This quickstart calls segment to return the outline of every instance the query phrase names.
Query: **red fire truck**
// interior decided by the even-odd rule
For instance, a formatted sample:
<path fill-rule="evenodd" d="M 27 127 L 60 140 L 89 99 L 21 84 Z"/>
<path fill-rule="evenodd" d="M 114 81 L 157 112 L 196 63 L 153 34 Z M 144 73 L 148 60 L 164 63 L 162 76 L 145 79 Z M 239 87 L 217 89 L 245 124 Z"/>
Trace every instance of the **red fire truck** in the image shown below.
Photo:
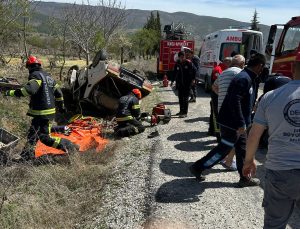
<path fill-rule="evenodd" d="M 300 16 L 293 17 L 289 22 L 283 25 L 277 24 L 271 26 L 267 43 L 266 48 L 266 55 L 270 61 L 270 74 L 281 74 L 292 78 L 293 68 L 293 64 L 295 60 L 296 53 L 300 52 Z"/>
<path fill-rule="evenodd" d="M 195 41 L 193 40 L 187 40 L 186 38 L 188 34 L 185 32 L 185 28 L 183 24 L 179 23 L 176 27 L 173 22 L 171 25 L 165 25 L 164 30 L 162 31 L 166 33 L 165 39 L 161 40 L 160 43 L 160 52 L 158 60 L 157 71 L 159 76 L 160 75 L 167 74 L 169 77 L 174 67 L 176 60 L 176 54 L 180 51 L 183 46 L 187 47 L 194 51 Z"/>
<path fill-rule="evenodd" d="M 159 65 L 159 74 L 163 74 L 173 70 L 175 63 L 176 60 L 175 55 L 180 51 L 183 46 L 190 48 L 192 50 L 194 50 L 194 41 L 192 40 L 161 40 L 160 45 Z"/>

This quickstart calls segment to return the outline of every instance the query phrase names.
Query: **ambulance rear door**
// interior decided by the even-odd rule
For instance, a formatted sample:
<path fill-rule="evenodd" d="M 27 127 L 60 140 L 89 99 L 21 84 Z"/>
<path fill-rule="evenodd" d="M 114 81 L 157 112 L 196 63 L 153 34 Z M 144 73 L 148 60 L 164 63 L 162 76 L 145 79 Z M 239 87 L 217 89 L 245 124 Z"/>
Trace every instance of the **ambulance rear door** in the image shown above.
<path fill-rule="evenodd" d="M 258 53 L 264 53 L 263 46 L 263 35 L 261 32 L 249 30 L 245 30 L 247 31 L 243 31 L 242 43 L 241 50 L 240 54 L 241 54 L 245 57 L 246 61 L 250 59 L 251 54 Z"/>
<path fill-rule="evenodd" d="M 218 57 L 219 61 L 223 61 L 225 57 L 232 57 L 230 56 L 234 53 L 239 54 L 241 53 L 241 44 L 243 39 L 243 35 L 242 31 L 238 31 L 234 30 L 235 31 L 222 31 L 220 34 L 220 44 L 219 55 Z"/>

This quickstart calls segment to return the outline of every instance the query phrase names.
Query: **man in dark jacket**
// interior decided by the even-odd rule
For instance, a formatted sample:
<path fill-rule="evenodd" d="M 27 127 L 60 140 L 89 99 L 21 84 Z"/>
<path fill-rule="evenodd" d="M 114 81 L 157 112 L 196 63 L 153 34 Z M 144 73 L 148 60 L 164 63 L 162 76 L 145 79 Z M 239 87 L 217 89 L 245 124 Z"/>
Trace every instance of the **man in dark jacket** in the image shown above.
<path fill-rule="evenodd" d="M 58 85 L 52 77 L 42 69 L 40 61 L 34 56 L 29 56 L 25 66 L 29 71 L 28 83 L 20 89 L 6 91 L 6 95 L 18 97 L 30 96 L 29 111 L 28 109 L 27 115 L 33 117 L 32 122 L 27 135 L 27 142 L 21 154 L 21 160 L 30 160 L 35 158 L 35 147 L 38 140 L 39 140 L 46 145 L 55 148 L 60 149 L 66 152 L 69 150 L 74 150 L 75 146 L 69 140 L 61 138 L 52 138 L 50 135 L 50 121 L 54 119 L 57 105 L 59 111 L 63 113 L 65 112 L 64 106 L 63 95 Z"/>
<path fill-rule="evenodd" d="M 205 170 L 212 167 L 226 157 L 226 156 L 234 147 L 236 152 L 237 166 L 240 177 L 238 184 L 240 187 L 253 186 L 259 185 L 259 180 L 253 178 L 245 177 L 242 175 L 243 162 L 245 158 L 246 142 L 246 131 L 251 123 L 251 115 L 256 99 L 256 86 L 255 79 L 261 72 L 266 62 L 264 55 L 257 53 L 251 57 L 246 68 L 239 73 L 232 81 L 229 87 L 226 95 L 219 112 L 218 121 L 220 125 L 221 142 L 204 157 L 193 164 L 190 168 L 191 173 L 196 176 L 197 179 L 201 181 L 206 178 L 201 174 Z"/>
<path fill-rule="evenodd" d="M 129 94 L 120 98 L 116 116 L 116 120 L 118 124 L 118 126 L 115 131 L 115 132 L 118 137 L 126 137 L 144 132 L 145 128 L 139 120 L 141 114 L 140 109 L 139 99 L 140 100 L 142 96 L 140 89 L 133 89 Z"/>
<path fill-rule="evenodd" d="M 195 80 L 195 68 L 193 64 L 190 60 L 186 59 L 185 56 L 184 52 L 180 51 L 178 54 L 178 60 L 174 68 L 174 72 L 176 83 L 176 87 L 178 90 L 179 103 L 180 107 L 180 112 L 176 114 L 181 118 L 187 117 L 188 109 L 188 101 L 190 93 L 190 88 L 192 84 Z"/>
<path fill-rule="evenodd" d="M 196 78 L 197 80 L 200 76 L 200 58 L 198 56 L 194 55 L 194 53 L 191 49 L 187 47 L 183 47 L 183 49 L 185 53 L 187 59 L 191 60 L 195 68 L 195 79 L 192 83 L 191 85 L 190 96 L 191 97 L 189 101 L 190 102 L 196 102 L 197 93 L 196 82 Z"/>

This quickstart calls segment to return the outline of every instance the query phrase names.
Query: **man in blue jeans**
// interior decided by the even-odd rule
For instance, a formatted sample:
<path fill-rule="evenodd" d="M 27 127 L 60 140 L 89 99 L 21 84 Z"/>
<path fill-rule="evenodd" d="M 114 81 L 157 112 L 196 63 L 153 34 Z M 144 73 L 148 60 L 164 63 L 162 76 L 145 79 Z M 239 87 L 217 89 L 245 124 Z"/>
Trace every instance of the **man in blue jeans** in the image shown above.
<path fill-rule="evenodd" d="M 226 95 L 219 112 L 218 121 L 220 125 L 221 140 L 220 143 L 205 156 L 201 159 L 195 162 L 190 168 L 190 172 L 200 181 L 206 180 L 202 173 L 203 171 L 212 167 L 226 157 L 233 148 L 235 148 L 236 154 L 237 168 L 240 175 L 240 179 L 238 183 L 239 187 L 256 186 L 260 184 L 259 180 L 243 176 L 242 171 L 246 148 L 246 131 L 251 123 L 251 114 L 256 98 L 256 93 L 255 93 L 257 85 L 255 80 L 261 72 L 266 62 L 264 55 L 258 53 L 253 55 L 252 55 L 248 63 L 247 67 L 238 74 L 236 76 L 231 82 Z"/>
<path fill-rule="evenodd" d="M 300 205 L 300 51 L 296 57 L 294 65 L 294 80 L 275 90 L 266 93 L 258 104 L 258 108 L 254 118 L 254 122 L 248 137 L 246 155 L 243 171 L 243 176 L 250 177 L 256 173 L 256 165 L 254 159 L 255 154 L 257 150 L 260 138 L 266 128 L 268 128 L 269 138 L 269 142 L 267 155 L 267 159 L 265 164 L 266 170 L 263 206 L 265 211 L 264 224 L 264 229 L 284 229 L 286 226 L 296 204 Z"/>

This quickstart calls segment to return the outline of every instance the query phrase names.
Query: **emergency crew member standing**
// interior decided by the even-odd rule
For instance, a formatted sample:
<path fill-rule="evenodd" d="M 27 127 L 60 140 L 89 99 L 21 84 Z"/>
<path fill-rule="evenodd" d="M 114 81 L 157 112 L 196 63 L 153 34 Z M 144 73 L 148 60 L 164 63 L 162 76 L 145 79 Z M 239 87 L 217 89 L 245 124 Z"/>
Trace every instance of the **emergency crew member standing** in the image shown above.
<path fill-rule="evenodd" d="M 266 128 L 268 128 L 269 138 L 267 157 L 265 164 L 266 169 L 263 206 L 265 211 L 264 222 L 264 229 L 281 229 L 286 228 L 289 219 L 293 212 L 295 204 L 300 204 L 300 111 L 300 51 L 296 57 L 296 61 L 294 64 L 294 79 L 278 89 L 271 91 L 265 94 L 259 103 L 257 111 L 254 117 L 254 123 L 248 136 L 246 155 L 243 171 L 244 176 L 250 177 L 256 173 L 256 166 L 254 157 L 258 147 L 260 138 Z"/>
<path fill-rule="evenodd" d="M 256 87 L 255 79 L 260 74 L 266 62 L 264 55 L 257 53 L 251 57 L 246 68 L 236 75 L 229 86 L 227 94 L 222 104 L 219 114 L 218 119 L 220 126 L 221 138 L 221 142 L 204 157 L 193 164 L 190 168 L 191 173 L 196 176 L 197 179 L 201 181 L 205 179 L 205 177 L 201 175 L 203 171 L 212 167 L 226 157 L 226 156 L 234 147 L 236 152 L 237 166 L 240 177 L 238 184 L 240 187 L 253 186 L 259 185 L 259 180 L 243 176 L 242 171 L 246 148 L 246 132 L 247 128 L 251 123 L 251 113 L 256 99 L 254 94 Z"/>
<path fill-rule="evenodd" d="M 211 112 L 210 117 L 208 134 L 214 136 L 216 136 L 218 141 L 219 141 L 220 137 L 219 134 L 219 129 L 216 122 L 218 114 L 218 94 L 216 94 L 212 89 L 211 94 L 211 102 L 210 100 Z M 230 57 L 226 57 L 222 62 L 213 69 L 211 76 L 211 80 L 212 86 L 217 79 L 218 79 L 219 75 L 231 65 L 232 58 Z"/>
<path fill-rule="evenodd" d="M 6 96 L 15 96 L 17 97 L 30 96 L 29 111 L 28 109 L 27 115 L 33 117 L 32 122 L 27 135 L 27 142 L 21 154 L 21 160 L 29 160 L 34 158 L 35 147 L 38 140 L 39 140 L 46 145 L 55 148 L 60 149 L 66 152 L 69 150 L 74 150 L 75 146 L 69 140 L 57 137 L 53 138 L 50 135 L 50 121 L 54 119 L 56 111 L 55 107 L 57 106 L 59 111 L 64 114 L 65 110 L 64 107 L 63 95 L 58 85 L 49 74 L 42 70 L 41 63 L 35 56 L 29 56 L 25 66 L 29 71 L 29 76 L 27 84 L 20 89 L 6 91 Z"/>
<path fill-rule="evenodd" d="M 191 60 L 195 68 L 195 79 L 192 83 L 190 93 L 191 98 L 190 98 L 189 102 L 196 102 L 197 93 L 196 82 L 196 78 L 197 80 L 200 76 L 200 58 L 198 56 L 194 55 L 194 53 L 191 49 L 187 47 L 183 47 L 185 54 L 187 59 Z"/>
<path fill-rule="evenodd" d="M 181 118 L 187 117 L 188 109 L 188 101 L 190 92 L 190 88 L 192 84 L 195 79 L 195 68 L 193 64 L 190 60 L 186 59 L 185 60 L 184 52 L 180 51 L 178 54 L 178 60 L 175 65 L 174 69 L 174 73 L 176 82 L 176 86 L 178 90 L 178 94 L 179 100 L 180 112 L 176 114 Z"/>
<path fill-rule="evenodd" d="M 120 98 L 116 116 L 116 120 L 118 124 L 118 126 L 115 131 L 116 131 L 116 135 L 120 137 L 126 137 L 137 134 L 143 132 L 144 132 L 145 128 L 140 121 L 136 120 L 141 116 L 139 100 L 141 99 L 142 95 L 140 90 L 138 89 L 133 89 L 129 94 Z"/>

